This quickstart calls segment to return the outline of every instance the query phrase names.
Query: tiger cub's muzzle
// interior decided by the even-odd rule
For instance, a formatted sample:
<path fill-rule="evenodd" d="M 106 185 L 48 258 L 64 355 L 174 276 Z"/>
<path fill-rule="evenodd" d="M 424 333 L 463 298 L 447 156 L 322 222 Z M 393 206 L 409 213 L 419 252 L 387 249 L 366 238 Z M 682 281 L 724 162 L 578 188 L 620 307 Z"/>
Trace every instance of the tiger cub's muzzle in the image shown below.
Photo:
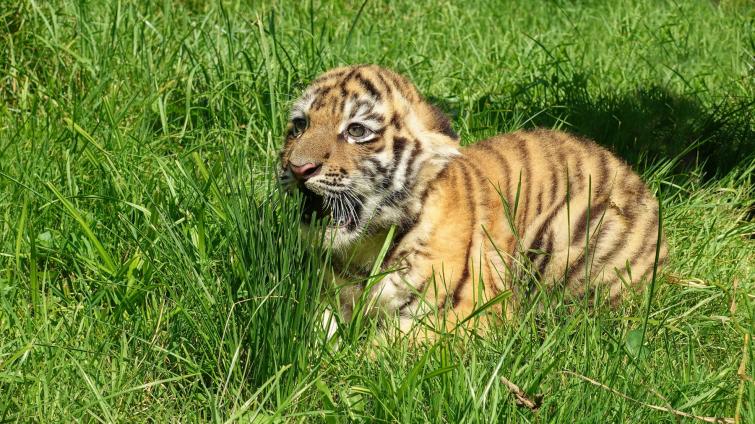
<path fill-rule="evenodd" d="M 310 162 L 299 166 L 289 163 L 289 168 L 294 178 L 300 181 L 305 181 L 315 176 L 319 173 L 322 168 L 322 163 L 317 164 Z"/>

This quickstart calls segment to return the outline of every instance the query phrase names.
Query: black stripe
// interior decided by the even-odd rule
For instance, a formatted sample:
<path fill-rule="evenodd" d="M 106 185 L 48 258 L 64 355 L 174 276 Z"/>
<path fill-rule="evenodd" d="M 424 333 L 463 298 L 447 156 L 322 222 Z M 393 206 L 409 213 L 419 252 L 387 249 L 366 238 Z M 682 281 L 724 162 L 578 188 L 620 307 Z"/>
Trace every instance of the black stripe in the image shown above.
<path fill-rule="evenodd" d="M 574 177 L 574 182 L 570 182 L 574 188 L 570 189 L 572 193 L 577 193 L 583 191 L 586 185 L 583 168 L 584 166 L 584 162 L 581 154 L 575 154 L 576 158 L 576 163 L 574 169 L 575 170 Z"/>
<path fill-rule="evenodd" d="M 403 311 L 410 306 L 417 300 L 417 296 L 415 293 L 411 293 L 408 298 L 398 309 L 399 314 L 403 316 Z"/>
<path fill-rule="evenodd" d="M 381 70 L 378 70 L 375 74 L 380 82 L 384 87 L 389 97 L 392 93 L 393 89 L 391 86 L 384 78 Z"/>
<path fill-rule="evenodd" d="M 565 284 L 568 286 L 575 276 L 580 271 L 584 272 L 585 269 L 583 265 L 585 261 L 587 252 L 583 252 L 583 254 L 579 257 L 577 261 L 571 264 L 567 270 L 565 280 Z"/>
<path fill-rule="evenodd" d="M 405 137 L 394 137 L 393 141 L 393 145 L 392 147 L 394 156 L 393 160 L 394 164 L 394 169 L 400 161 L 402 152 L 405 148 L 408 141 Z"/>
<path fill-rule="evenodd" d="M 471 249 L 472 240 L 471 236 L 467 246 L 465 257 L 464 267 L 461 274 L 453 293 L 453 298 L 452 307 L 454 308 L 458 305 L 461 300 L 462 290 L 465 286 L 464 282 L 465 283 L 469 276 L 469 256 Z"/>
<path fill-rule="evenodd" d="M 359 217 L 361 214 L 363 208 L 362 206 L 363 202 L 355 202 L 351 203 L 351 205 L 354 209 L 355 216 Z M 351 232 L 355 231 L 359 220 L 357 219 L 352 219 L 349 223 L 347 227 L 347 230 Z"/>
<path fill-rule="evenodd" d="M 613 181 L 610 181 L 609 178 L 608 159 L 605 153 L 602 149 L 596 149 L 598 158 L 598 161 L 600 165 L 600 176 L 597 180 L 597 187 L 594 187 L 596 191 L 596 195 L 600 198 L 604 196 L 610 194 L 609 189 L 612 189 L 613 185 Z M 593 183 L 595 183 L 595 179 L 593 179 Z"/>
<path fill-rule="evenodd" d="M 565 149 L 571 139 L 565 134 L 558 132 L 553 132 L 553 138 L 560 146 L 560 152 L 563 157 L 563 162 L 568 171 L 569 177 L 568 182 L 570 197 L 573 197 L 573 194 L 582 191 L 585 187 L 582 156 L 579 150 L 573 149 Z M 574 154 L 567 154 L 568 151 Z"/>
<path fill-rule="evenodd" d="M 414 251 L 415 256 L 427 258 L 431 258 L 431 254 L 427 251 L 425 250 L 415 249 L 415 253 Z"/>
<path fill-rule="evenodd" d="M 324 87 L 318 88 L 317 93 L 313 102 L 311 103 L 310 108 L 311 111 L 316 111 L 323 107 L 325 103 L 325 99 L 329 93 L 333 86 Z"/>
<path fill-rule="evenodd" d="M 356 101 L 355 101 L 353 105 L 349 114 L 349 119 L 350 119 L 354 118 L 359 111 L 364 107 L 368 107 L 372 106 L 372 103 L 365 100 L 360 99 Z M 382 118 L 381 116 L 381 120 L 382 122 Z"/>
<path fill-rule="evenodd" d="M 510 203 L 512 201 L 508 190 L 509 185 L 510 181 L 510 168 L 508 162 L 498 150 L 488 142 L 484 142 L 477 145 L 496 158 L 497 161 L 501 164 L 504 183 L 504 187 L 501 187 L 502 195 L 505 201 Z"/>
<path fill-rule="evenodd" d="M 474 216 L 475 222 L 471 230 L 472 238 L 482 226 L 489 222 L 489 214 L 487 208 L 478 206 L 474 208 Z M 473 160 L 467 159 L 464 161 L 470 166 L 475 174 L 475 180 L 479 182 L 480 186 L 484 186 L 488 180 L 485 175 Z M 481 199 L 476 199 L 473 204 L 476 205 L 486 205 L 490 204 L 489 195 L 487 190 L 481 188 L 480 193 L 482 197 Z M 476 212 L 480 212 L 480 216 L 478 217 Z"/>
<path fill-rule="evenodd" d="M 527 257 L 530 263 L 534 263 L 536 258 L 540 253 L 538 252 L 542 249 L 544 239 L 543 237 L 545 234 L 545 226 L 541 226 L 538 232 L 536 237 L 535 237 L 527 250 Z"/>
<path fill-rule="evenodd" d="M 411 88 L 411 83 L 402 77 L 398 75 L 393 73 L 389 73 L 388 76 L 393 83 L 396 88 L 401 94 L 405 96 L 407 100 L 411 101 L 415 100 L 415 96 Z"/>
<path fill-rule="evenodd" d="M 535 214 L 536 217 L 540 215 L 542 211 L 543 195 L 543 190 L 539 190 L 538 193 L 537 197 L 536 210 Z"/>
<path fill-rule="evenodd" d="M 473 160 L 463 157 L 464 163 L 470 166 L 474 174 L 475 180 L 480 182 L 481 185 L 485 184 L 487 180 L 486 176 Z M 478 204 L 485 205 L 489 204 L 487 190 L 481 190 L 480 192 L 484 198 L 482 199 L 478 199 L 477 202 Z M 479 209 L 484 212 L 485 212 L 485 209 Z M 473 230 L 474 231 L 478 230 L 475 227 Z M 481 223 L 478 223 L 478 227 Z M 483 223 L 485 222 L 483 219 Z"/>
<path fill-rule="evenodd" d="M 539 250 L 543 245 L 543 238 L 546 231 L 550 228 L 552 220 L 557 216 L 567 203 L 567 197 L 565 192 L 563 197 L 560 201 L 550 212 L 543 221 L 537 231 L 529 248 L 529 250 Z M 534 253 L 532 256 L 528 255 L 531 260 L 534 258 Z M 551 242 L 551 249 L 552 247 L 552 240 Z"/>
<path fill-rule="evenodd" d="M 317 97 L 312 103 L 310 107 L 310 111 L 316 111 L 320 109 L 323 106 L 324 102 L 324 98 L 322 97 Z"/>
<path fill-rule="evenodd" d="M 401 190 L 397 191 L 392 191 L 389 195 L 385 196 L 381 202 L 381 206 L 386 206 L 391 205 L 396 206 L 401 204 L 409 195 L 408 190 Z"/>
<path fill-rule="evenodd" d="M 545 245 L 545 246 L 542 250 L 544 253 L 541 261 L 538 267 L 538 272 L 540 279 L 544 278 L 545 269 L 550 262 L 553 254 L 552 250 L 553 250 L 554 239 L 555 237 L 553 233 L 549 231 Z"/>
<path fill-rule="evenodd" d="M 361 165 L 357 165 L 357 170 L 361 173 L 367 176 L 373 183 L 377 174 L 374 170 L 367 167 Z"/>
<path fill-rule="evenodd" d="M 333 79 L 337 79 L 343 76 L 346 72 L 346 70 L 341 70 L 343 71 L 333 72 L 331 71 L 324 74 L 316 78 L 311 84 L 318 84 Z"/>
<path fill-rule="evenodd" d="M 432 129 L 453 139 L 457 141 L 459 137 L 453 129 L 449 117 L 440 109 L 430 103 L 429 107 L 431 111 L 433 120 L 433 127 Z"/>
<path fill-rule="evenodd" d="M 354 98 L 356 94 L 348 92 L 347 85 L 354 74 L 358 71 L 358 67 L 351 69 L 348 73 L 338 84 L 339 89 L 345 106 L 345 100 L 347 96 Z"/>
<path fill-rule="evenodd" d="M 553 182 L 554 180 L 554 182 L 551 187 L 550 200 L 552 203 L 556 198 L 557 192 L 560 185 L 557 183 L 555 181 L 558 181 L 558 178 L 557 173 L 553 172 L 552 174 L 554 178 Z"/>
<path fill-rule="evenodd" d="M 501 281 L 501 283 L 505 284 L 505 277 L 501 276 L 496 267 L 492 265 L 490 258 L 488 257 L 484 262 L 488 277 L 488 283 L 490 283 L 486 286 L 490 291 L 490 295 L 487 299 L 492 299 L 499 295 L 502 291 L 498 286 L 497 281 Z"/>
<path fill-rule="evenodd" d="M 387 75 L 389 79 L 393 84 L 395 88 L 402 92 L 404 88 L 404 84 L 401 77 L 396 74 L 390 71 Z"/>
<path fill-rule="evenodd" d="M 532 173 L 532 166 L 529 155 L 530 155 L 529 149 L 524 139 L 520 147 L 523 157 L 522 159 L 525 163 L 525 175 L 522 182 L 522 189 L 525 195 L 525 202 L 523 208 L 523 224 L 521 230 L 522 234 L 530 222 L 529 218 L 531 206 L 534 201 L 533 197 L 536 189 L 534 186 L 534 177 Z"/>
<path fill-rule="evenodd" d="M 454 289 L 452 307 L 455 308 L 461 300 L 462 290 L 465 283 L 469 276 L 469 268 L 471 247 L 476 223 L 472 222 L 470 225 L 470 235 L 464 257 L 464 267 L 457 283 Z M 462 165 L 461 168 L 464 181 L 464 189 L 467 195 L 467 202 L 470 207 L 474 208 L 475 202 L 472 184 L 472 180 L 463 162 L 458 162 Z M 472 212 L 474 217 L 476 218 L 476 214 L 473 208 Z"/>
<path fill-rule="evenodd" d="M 383 115 L 380 114 L 376 112 L 373 112 L 363 117 L 366 120 L 373 120 L 378 121 L 382 123 L 384 118 Z"/>
<path fill-rule="evenodd" d="M 573 246 L 578 246 L 582 241 L 582 237 L 588 229 L 589 223 L 597 221 L 601 223 L 609 202 L 602 194 L 605 190 L 605 179 L 608 172 L 605 161 L 599 159 L 600 165 L 600 175 L 596 178 L 590 178 L 588 186 L 592 191 L 587 193 L 590 204 L 590 208 L 583 211 L 579 218 L 575 231 L 574 236 L 571 240 Z"/>
<path fill-rule="evenodd" d="M 388 263 L 396 259 L 394 256 L 396 250 L 407 234 L 417 225 L 418 221 L 417 219 L 406 222 L 405 225 L 399 226 L 393 241 L 386 254 L 385 259 L 386 257 L 385 263 Z"/>
<path fill-rule="evenodd" d="M 545 157 L 547 161 L 547 165 L 549 169 L 552 183 L 551 188 L 549 202 L 554 202 L 558 193 L 558 190 L 560 186 L 561 176 L 560 176 L 562 168 L 561 163 L 554 163 L 553 156 L 553 151 L 549 151 Z M 560 146 L 554 137 L 552 132 L 548 132 L 547 135 L 550 143 L 543 145 L 544 150 L 547 147 L 557 150 L 556 152 L 560 151 Z"/>
<path fill-rule="evenodd" d="M 627 218 L 631 223 L 637 218 L 638 207 L 644 204 L 642 201 L 645 196 L 645 188 L 639 185 L 635 187 L 635 194 L 632 200 L 632 203 L 628 204 L 624 211 Z"/>
<path fill-rule="evenodd" d="M 394 256 L 395 258 L 400 260 L 405 259 L 405 258 L 408 254 L 408 251 L 405 249 L 401 249 L 396 252 Z"/>
<path fill-rule="evenodd" d="M 616 238 L 610 248 L 606 249 L 602 253 L 596 260 L 599 265 L 603 264 L 608 264 L 614 260 L 618 254 L 625 246 L 626 240 L 624 237 L 616 237 Z M 624 236 L 626 233 L 621 235 Z"/>
<path fill-rule="evenodd" d="M 333 101 L 331 105 L 331 113 L 332 115 L 336 115 L 337 111 L 342 111 L 344 103 L 341 99 L 343 98 L 335 98 L 337 99 L 333 99 Z"/>
<path fill-rule="evenodd" d="M 375 140 L 371 140 L 367 142 L 365 142 L 359 143 L 359 146 L 364 149 L 369 151 L 370 153 L 375 154 L 380 153 L 384 149 L 384 145 L 375 143 L 376 139 Z"/>
<path fill-rule="evenodd" d="M 595 175 L 591 172 L 588 175 L 588 186 L 592 189 L 591 197 L 591 201 L 601 202 L 604 201 L 607 187 L 606 180 L 605 182 L 608 172 L 604 156 L 597 149 L 593 149 L 590 153 L 594 156 L 598 156 L 598 170 L 599 174 Z"/>
<path fill-rule="evenodd" d="M 658 210 L 654 210 L 653 219 L 646 229 L 642 238 L 643 242 L 644 242 L 640 249 L 636 254 L 631 256 L 630 265 L 630 269 L 635 267 L 639 259 L 644 257 L 652 252 L 654 254 L 656 248 L 658 237 L 658 229 L 659 219 Z"/>
<path fill-rule="evenodd" d="M 430 193 L 435 190 L 435 188 L 439 182 L 447 178 L 449 174 L 449 167 L 445 167 L 438 173 L 432 182 L 432 186 L 430 183 L 426 183 L 425 187 L 420 196 L 420 205 L 424 205 Z"/>
<path fill-rule="evenodd" d="M 374 98 L 378 101 L 382 100 L 382 95 L 371 81 L 363 76 L 360 72 L 355 75 L 356 80 L 362 88 L 366 91 Z"/>
<path fill-rule="evenodd" d="M 603 214 L 608 206 L 608 202 L 598 202 L 600 203 L 590 205 L 590 208 L 585 208 L 581 214 L 576 224 L 576 228 L 571 241 L 571 246 L 579 246 L 582 242 L 582 238 L 585 234 L 589 225 L 601 219 L 596 215 Z"/>
<path fill-rule="evenodd" d="M 426 284 L 429 278 L 421 281 L 418 286 L 414 288 L 415 292 L 411 293 L 408 298 L 398 309 L 399 313 L 400 313 L 406 308 L 412 305 L 418 298 L 417 293 L 422 293 L 425 289 Z M 416 256 L 430 257 L 430 255 L 426 252 L 419 250 L 415 249 L 412 253 Z M 409 253 L 404 250 L 402 250 L 394 256 L 397 258 L 407 258 Z"/>
<path fill-rule="evenodd" d="M 338 105 L 337 110 L 340 111 L 340 114 L 344 114 L 346 105 L 346 101 L 349 96 L 350 93 L 342 86 L 340 86 L 340 96 L 337 100 Z"/>
<path fill-rule="evenodd" d="M 400 131 L 402 127 L 402 125 L 399 119 L 398 114 L 394 112 L 391 118 L 390 124 L 398 131 Z"/>
<path fill-rule="evenodd" d="M 532 181 L 531 167 L 529 157 L 529 151 L 526 146 L 527 140 L 517 134 L 512 134 L 511 137 L 517 140 L 516 145 L 522 156 L 521 158 L 524 163 L 523 171 L 521 175 L 521 181 L 520 200 L 523 193 L 524 197 L 524 202 L 521 210 L 517 206 L 517 214 L 521 213 L 522 221 L 521 227 L 517 229 L 521 234 L 526 227 L 528 221 L 527 218 L 529 212 L 530 196 L 533 190 L 530 184 Z"/>
<path fill-rule="evenodd" d="M 596 258 L 595 261 L 599 266 L 603 266 L 612 262 L 616 259 L 626 246 L 626 238 L 624 237 L 627 233 L 625 232 L 620 235 L 623 237 L 617 237 L 610 248 L 603 250 L 601 255 Z M 650 227 L 646 232 L 647 235 L 651 231 L 650 229 L 657 225 L 657 220 L 655 224 L 650 226 Z M 635 224 L 633 219 L 628 222 L 631 229 Z M 644 251 L 644 246 L 640 248 L 640 252 Z M 612 230 L 612 234 L 616 232 L 616 230 Z M 643 238 L 647 238 L 646 234 Z"/>
<path fill-rule="evenodd" d="M 583 250 L 582 254 L 577 261 L 569 266 L 566 275 L 566 280 L 567 284 L 575 277 L 578 272 L 584 271 L 585 267 L 584 267 L 586 259 L 590 256 L 595 257 L 595 250 L 599 246 L 601 237 L 607 232 L 605 227 L 602 223 L 598 230 L 597 234 L 592 235 L 590 245 L 587 245 L 585 250 Z M 606 205 L 605 201 L 602 205 L 602 211 L 595 211 L 596 214 L 599 214 L 606 209 Z M 590 221 L 594 223 L 594 213 L 591 209 L 590 214 Z M 583 214 L 583 218 L 586 214 L 587 208 Z M 583 234 L 580 234 L 580 239 Z M 599 220 L 602 218 L 595 218 Z"/>
<path fill-rule="evenodd" d="M 333 86 L 331 85 L 327 85 L 329 86 L 321 86 L 316 88 L 311 92 L 311 96 L 314 98 L 316 98 L 322 94 L 325 90 Z"/>
<path fill-rule="evenodd" d="M 341 80 L 340 85 L 345 88 L 348 83 L 357 72 L 359 72 L 359 67 L 353 67 L 344 78 Z"/>
<path fill-rule="evenodd" d="M 414 140 L 414 146 L 410 154 L 407 164 L 407 182 L 411 182 L 409 180 L 413 180 L 415 176 L 415 173 L 413 169 L 413 165 L 417 157 L 422 151 L 421 143 L 417 140 Z"/>
<path fill-rule="evenodd" d="M 379 174 L 384 174 L 389 170 L 385 167 L 384 167 L 378 159 L 372 157 L 368 157 L 365 161 L 375 166 L 376 170 Z"/>
<path fill-rule="evenodd" d="M 430 185 L 427 185 L 420 196 L 420 206 L 422 206 L 424 205 L 429 194 L 431 190 L 429 186 Z"/>

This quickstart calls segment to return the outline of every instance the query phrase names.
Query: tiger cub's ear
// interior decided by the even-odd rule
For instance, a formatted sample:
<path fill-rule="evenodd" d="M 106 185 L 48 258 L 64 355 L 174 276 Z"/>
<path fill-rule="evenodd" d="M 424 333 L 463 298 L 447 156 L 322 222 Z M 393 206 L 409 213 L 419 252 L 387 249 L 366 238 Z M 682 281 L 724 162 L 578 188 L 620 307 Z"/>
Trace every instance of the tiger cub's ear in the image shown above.
<path fill-rule="evenodd" d="M 459 139 L 458 134 L 452 129 L 450 118 L 438 107 L 430 103 L 426 103 L 427 109 L 426 117 L 429 129 L 440 133 L 455 140 Z"/>

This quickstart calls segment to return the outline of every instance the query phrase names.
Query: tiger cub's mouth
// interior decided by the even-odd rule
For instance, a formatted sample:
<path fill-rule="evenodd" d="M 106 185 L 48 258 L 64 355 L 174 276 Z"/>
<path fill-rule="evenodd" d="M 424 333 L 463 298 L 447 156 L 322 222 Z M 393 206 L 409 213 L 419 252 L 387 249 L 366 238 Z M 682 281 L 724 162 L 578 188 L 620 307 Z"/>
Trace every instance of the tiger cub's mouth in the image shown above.
<path fill-rule="evenodd" d="M 298 188 L 302 194 L 303 199 L 302 203 L 301 220 L 304 224 L 310 224 L 313 219 L 325 219 L 327 227 L 334 228 L 341 228 L 350 231 L 354 231 L 357 227 L 360 221 L 359 216 L 362 209 L 362 203 L 354 195 L 349 192 L 333 192 L 329 190 L 324 190 L 323 194 L 319 194 L 304 185 L 300 185 Z"/>

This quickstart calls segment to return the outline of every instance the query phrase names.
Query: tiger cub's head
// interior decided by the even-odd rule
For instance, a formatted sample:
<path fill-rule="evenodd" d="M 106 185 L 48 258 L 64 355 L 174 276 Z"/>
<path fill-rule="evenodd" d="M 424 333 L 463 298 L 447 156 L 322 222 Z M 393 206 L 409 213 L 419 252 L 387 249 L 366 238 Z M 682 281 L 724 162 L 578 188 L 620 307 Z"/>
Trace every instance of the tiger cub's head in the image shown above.
<path fill-rule="evenodd" d="M 318 77 L 293 105 L 280 158 L 280 180 L 283 187 L 300 189 L 304 199 L 303 223 L 307 225 L 314 214 L 327 220 L 326 234 L 335 249 L 347 247 L 365 233 L 408 223 L 420 212 L 422 190 L 427 181 L 435 176 L 458 151 L 458 137 L 451 128 L 448 118 L 425 100 L 408 80 L 393 72 L 374 65 L 335 68 Z"/>

